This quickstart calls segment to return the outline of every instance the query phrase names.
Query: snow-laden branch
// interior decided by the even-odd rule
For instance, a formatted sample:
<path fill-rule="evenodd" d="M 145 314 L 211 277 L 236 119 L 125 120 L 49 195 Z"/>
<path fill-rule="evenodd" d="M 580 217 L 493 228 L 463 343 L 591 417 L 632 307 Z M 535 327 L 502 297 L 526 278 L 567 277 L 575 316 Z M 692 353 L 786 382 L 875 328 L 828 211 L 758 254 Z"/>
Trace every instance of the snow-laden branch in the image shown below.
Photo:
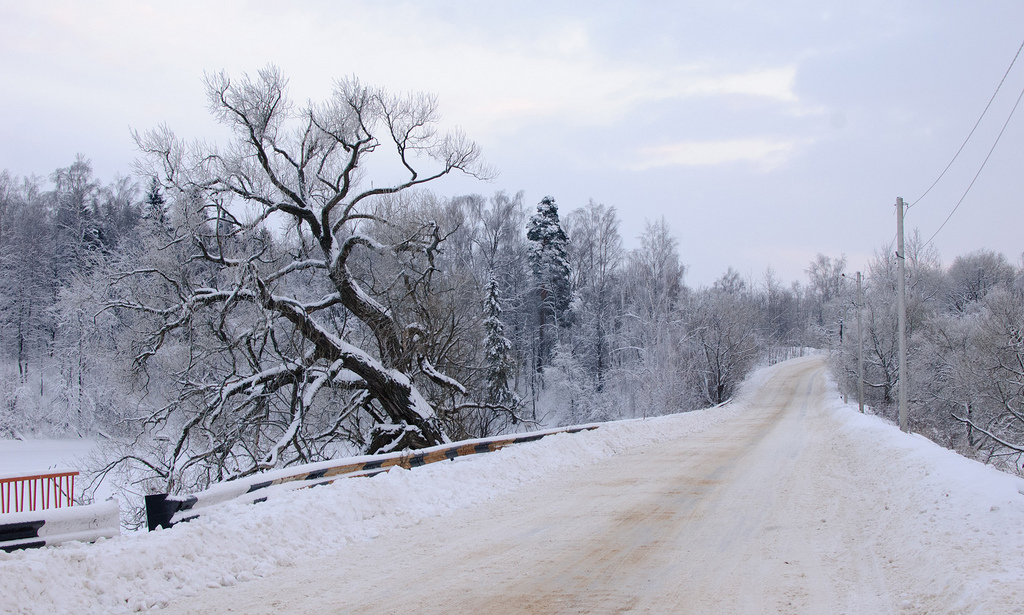
<path fill-rule="evenodd" d="M 1021 445 L 1010 443 L 973 422 L 971 419 L 964 417 L 960 417 L 955 414 L 956 413 L 950 412 L 951 417 L 960 422 L 968 425 L 984 434 L 1001 445 L 1014 451 L 1024 453 L 1024 445 Z"/>
<path fill-rule="evenodd" d="M 422 355 L 418 355 L 418 362 L 420 369 L 428 378 L 439 385 L 454 389 L 465 396 L 468 395 L 467 389 L 458 381 L 442 373 L 432 366 L 430 362 Z"/>
<path fill-rule="evenodd" d="M 272 282 L 294 272 L 310 269 L 318 269 L 327 270 L 327 263 L 321 259 L 306 259 L 308 260 L 295 261 L 273 273 L 265 277 L 265 281 L 268 283 Z"/>
<path fill-rule="evenodd" d="M 299 429 L 302 424 L 304 407 L 299 403 L 291 422 L 288 427 L 282 435 L 275 443 L 264 459 L 259 465 L 261 469 L 270 469 L 277 465 L 279 454 L 295 437 Z"/>

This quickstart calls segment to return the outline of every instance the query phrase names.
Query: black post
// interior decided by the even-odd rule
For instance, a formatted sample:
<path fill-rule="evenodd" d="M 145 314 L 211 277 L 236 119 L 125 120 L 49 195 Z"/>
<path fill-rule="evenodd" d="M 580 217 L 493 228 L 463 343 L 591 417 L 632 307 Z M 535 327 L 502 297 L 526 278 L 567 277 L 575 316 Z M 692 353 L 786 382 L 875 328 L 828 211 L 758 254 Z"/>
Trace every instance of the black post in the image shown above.
<path fill-rule="evenodd" d="M 161 494 L 151 494 L 145 496 L 145 502 L 148 530 L 152 531 L 159 527 L 167 529 L 171 527 L 171 519 L 177 508 L 177 502 L 168 502 L 167 499 L 169 494 L 163 493 Z"/>

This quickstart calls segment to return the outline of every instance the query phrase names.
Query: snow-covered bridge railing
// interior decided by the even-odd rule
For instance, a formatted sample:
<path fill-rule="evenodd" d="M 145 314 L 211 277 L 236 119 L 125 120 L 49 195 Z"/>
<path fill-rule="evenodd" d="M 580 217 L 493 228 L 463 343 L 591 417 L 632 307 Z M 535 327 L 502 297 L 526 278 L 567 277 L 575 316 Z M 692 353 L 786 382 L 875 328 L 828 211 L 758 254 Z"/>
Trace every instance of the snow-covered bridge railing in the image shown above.
<path fill-rule="evenodd" d="M 71 541 L 91 542 L 103 537 L 114 537 L 120 534 L 119 517 L 119 505 L 115 499 L 97 504 L 36 511 L 17 512 L 0 515 L 0 549 L 9 552 L 20 549 L 41 547 Z"/>
<path fill-rule="evenodd" d="M 410 469 L 424 465 L 468 455 L 495 451 L 508 445 L 536 441 L 546 436 L 561 433 L 574 433 L 598 428 L 592 424 L 465 441 L 412 451 L 340 459 L 291 467 L 217 484 L 199 493 L 179 496 L 160 494 L 146 496 L 147 525 L 151 531 L 159 527 L 168 528 L 177 523 L 199 517 L 200 509 L 230 500 L 247 500 L 254 503 L 263 501 L 274 493 L 329 483 L 339 478 L 376 475 L 393 467 Z"/>
<path fill-rule="evenodd" d="M 68 507 L 73 506 L 74 481 L 79 472 L 71 471 L 25 476 L 0 477 L 0 514 L 23 512 Z"/>
<path fill-rule="evenodd" d="M 40 547 L 74 540 L 90 542 L 102 537 L 112 537 L 120 534 L 118 502 L 114 500 L 86 506 L 74 506 L 74 484 L 78 471 L 68 471 L 26 476 L 10 476 L 0 477 L 0 549 L 8 552 L 19 549 Z"/>

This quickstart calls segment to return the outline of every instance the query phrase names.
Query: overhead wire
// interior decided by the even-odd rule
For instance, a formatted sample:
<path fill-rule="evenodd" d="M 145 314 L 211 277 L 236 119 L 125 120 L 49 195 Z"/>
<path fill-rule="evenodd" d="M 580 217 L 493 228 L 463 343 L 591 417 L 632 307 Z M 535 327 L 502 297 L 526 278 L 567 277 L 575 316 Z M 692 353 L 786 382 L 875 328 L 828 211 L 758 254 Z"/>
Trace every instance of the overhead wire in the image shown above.
<path fill-rule="evenodd" d="M 965 191 L 953 209 L 943 222 L 922 247 L 927 247 L 935 237 L 944 227 L 955 213 L 962 203 L 985 167 L 995 148 L 1004 133 L 1006 128 L 1024 96 L 1024 90 L 1023 88 L 993 144 L 981 165 L 978 171 L 973 178 Z"/>
<path fill-rule="evenodd" d="M 1018 58 L 1024 48 L 1024 40 L 1021 44 L 990 99 L 981 114 L 969 133 L 952 158 L 936 179 L 927 189 L 923 194 L 907 207 L 908 210 L 924 198 L 938 183 L 953 164 L 973 135 L 990 108 L 992 103 L 1000 90 Z"/>

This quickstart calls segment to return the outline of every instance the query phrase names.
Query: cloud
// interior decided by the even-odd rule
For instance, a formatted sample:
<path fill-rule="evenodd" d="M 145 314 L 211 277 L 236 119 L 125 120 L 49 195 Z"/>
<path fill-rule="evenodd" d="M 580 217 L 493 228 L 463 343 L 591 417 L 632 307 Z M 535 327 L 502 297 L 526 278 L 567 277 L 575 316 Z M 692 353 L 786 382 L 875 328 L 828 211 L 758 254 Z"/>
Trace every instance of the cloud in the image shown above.
<path fill-rule="evenodd" d="M 532 27 L 499 19 L 465 19 L 431 10 L 430 3 L 395 6 L 368 1 L 302 3 L 295 6 L 231 0 L 210 5 L 196 0 L 174 2 L 102 0 L 86 5 L 67 0 L 13 6 L 0 11 L 0 54 L 15 61 L 0 63 L 0 77 L 22 85 L 10 94 L 24 108 L 44 107 L 48 118 L 63 117 L 81 133 L 85 125 L 127 140 L 127 124 L 141 129 L 166 121 L 187 137 L 216 129 L 205 112 L 201 78 L 203 71 L 253 72 L 272 60 L 290 78 L 292 98 L 298 103 L 328 97 L 334 78 L 352 75 L 395 92 L 422 90 L 438 94 L 446 122 L 461 125 L 471 137 L 486 142 L 500 139 L 536 141 L 536 131 L 558 125 L 595 132 L 633 126 L 645 106 L 688 101 L 730 101 L 744 97 L 755 104 L 738 104 L 741 113 L 756 113 L 770 105 L 773 112 L 802 109 L 795 93 L 795 65 L 750 66 L 720 52 L 697 63 L 669 54 L 629 59 L 618 51 L 624 39 L 603 33 L 586 17 L 562 14 L 537 18 Z M 750 159 L 759 148 L 736 143 L 666 146 L 643 150 L 636 164 L 643 168 L 711 159 Z M 26 117 L 20 123 L 29 126 L 40 123 Z"/>
<path fill-rule="evenodd" d="M 447 116 L 471 129 L 504 132 L 527 121 L 555 119 L 585 126 L 605 126 L 616 122 L 644 103 L 700 97 L 745 96 L 794 103 L 795 66 L 723 68 L 717 61 L 688 65 L 670 57 L 653 57 L 642 62 L 622 60 L 593 36 L 593 25 L 585 18 L 557 16 L 530 30 L 488 20 L 460 22 L 424 7 L 406 6 L 400 11 L 371 2 L 349 2 L 343 8 L 326 4 L 285 7 L 232 0 L 214 5 L 188 0 L 171 4 L 144 2 L 126 5 L 116 0 L 103 0 L 88 7 L 65 0 L 40 8 L 23 8 L 11 16 L 13 22 L 31 23 L 49 36 L 28 36 L 9 26 L 0 29 L 30 49 L 33 60 L 71 73 L 109 71 L 139 75 L 166 67 L 197 91 L 202 70 L 256 71 L 271 59 L 292 78 L 297 99 L 320 98 L 329 92 L 332 79 L 352 74 L 396 91 L 423 90 L 438 93 Z M 254 38 L 253 33 L 272 29 L 275 36 Z"/>
<path fill-rule="evenodd" d="M 776 140 L 761 138 L 709 141 L 686 141 L 640 149 L 634 161 L 626 167 L 632 170 L 645 170 L 653 168 L 671 166 L 706 166 L 740 162 L 759 163 L 769 168 L 777 166 L 787 158 L 799 144 L 793 140 Z"/>
<path fill-rule="evenodd" d="M 726 71 L 707 66 L 645 65 L 612 62 L 592 50 L 549 54 L 499 54 L 484 48 L 466 48 L 454 53 L 471 61 L 472 80 L 442 79 L 436 83 L 441 86 L 443 99 L 453 101 L 461 117 L 470 118 L 479 130 L 513 128 L 525 121 L 559 119 L 577 126 L 607 126 L 620 121 L 643 104 L 690 100 L 701 98 L 748 97 L 795 106 L 798 101 L 793 89 L 796 73 L 795 66 L 735 71 Z"/>
<path fill-rule="evenodd" d="M 680 94 L 692 96 L 701 95 L 713 96 L 732 95 L 742 95 L 760 97 L 786 102 L 796 102 L 797 98 L 793 91 L 796 75 L 796 66 L 781 67 L 755 70 L 731 74 L 692 76 L 680 79 Z"/>
<path fill-rule="evenodd" d="M 793 64 L 770 66 L 736 66 L 733 58 L 723 57 L 696 63 L 665 55 L 630 61 L 603 45 L 586 19 L 554 17 L 536 29 L 519 29 L 478 22 L 470 24 L 453 22 L 421 10 L 398 12 L 367 7 L 346 15 L 349 42 L 356 48 L 388 51 L 347 56 L 348 70 L 366 76 L 368 80 L 397 90 L 420 89 L 438 93 L 446 116 L 461 124 L 473 135 L 514 133 L 531 123 L 552 120 L 581 127 L 606 127 L 621 121 L 644 104 L 711 98 L 744 97 L 799 107 L 795 89 L 797 67 Z M 315 32 L 331 22 L 307 22 L 306 27 Z M 332 41 L 327 32 L 307 38 L 315 41 Z M 328 50 L 318 55 L 313 42 L 309 55 L 331 57 Z"/>

